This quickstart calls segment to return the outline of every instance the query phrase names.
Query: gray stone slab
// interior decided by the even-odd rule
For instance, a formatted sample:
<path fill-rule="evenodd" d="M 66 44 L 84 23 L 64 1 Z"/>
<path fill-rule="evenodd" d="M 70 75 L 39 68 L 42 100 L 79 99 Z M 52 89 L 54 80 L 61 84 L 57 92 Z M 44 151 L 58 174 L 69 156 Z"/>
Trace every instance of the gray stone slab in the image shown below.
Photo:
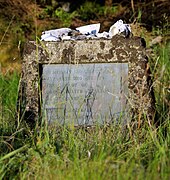
<path fill-rule="evenodd" d="M 65 113 L 65 123 L 68 116 L 77 117 L 69 119 L 76 119 L 79 124 L 83 123 L 83 119 L 88 124 L 92 123 L 94 119 L 99 119 L 101 124 L 105 119 L 107 120 L 122 109 L 124 107 L 117 99 L 117 105 L 110 106 L 111 101 L 109 97 L 114 98 L 111 94 L 116 94 L 121 86 L 119 83 L 121 78 L 120 73 L 126 73 L 122 77 L 128 77 L 128 83 L 121 87 L 124 89 L 128 88 L 122 94 L 128 94 L 128 111 L 124 119 L 127 121 L 127 118 L 136 123 L 139 128 L 143 121 L 149 120 L 151 123 L 155 113 L 155 100 L 154 96 L 150 70 L 146 52 L 144 40 L 138 37 L 125 38 L 120 36 L 115 36 L 109 40 L 104 39 L 92 40 L 64 41 L 58 42 L 43 42 L 39 43 L 33 42 L 29 42 L 25 44 L 22 66 L 22 70 L 19 90 L 18 105 L 17 104 L 19 118 L 23 119 L 31 125 L 42 120 L 45 115 L 45 111 L 42 106 L 48 108 L 48 117 L 52 122 L 56 114 L 56 109 L 52 110 L 52 108 L 56 108 L 61 102 L 61 110 L 58 117 L 63 117 L 63 109 L 69 110 L 68 107 L 76 113 L 74 114 Z M 61 74 L 65 75 L 66 80 L 69 76 L 69 72 L 66 76 L 67 68 L 65 67 L 79 67 L 84 70 L 81 72 L 74 72 L 80 68 L 70 68 L 71 74 L 76 80 L 63 81 L 62 77 Z M 89 76 L 89 72 L 92 68 L 94 64 L 102 68 L 103 75 L 98 77 L 104 77 L 106 80 L 97 79 L 99 73 L 95 67 L 94 73 L 97 74 Z M 114 64 L 113 70 L 115 71 L 114 76 L 108 77 L 109 75 L 104 73 L 105 71 L 104 65 L 112 66 Z M 98 118 L 96 111 L 100 103 L 103 106 L 101 114 L 103 118 Z M 65 95 L 67 94 L 67 103 L 62 100 L 56 100 L 58 96 Z M 87 103 L 92 104 L 93 117 L 96 116 L 97 118 L 90 118 L 90 109 Z M 62 80 L 59 85 L 60 91 L 55 92 L 59 78 L 61 78 Z M 100 82 L 98 87 L 103 87 L 102 93 L 99 93 L 100 88 L 97 89 L 96 83 Z M 123 72 L 116 64 L 118 63 L 122 64 Z M 109 92 L 113 91 L 110 95 L 104 89 L 105 86 Z M 86 81 L 84 80 L 88 77 L 94 79 Z M 58 105 L 56 107 L 53 105 L 52 100 Z M 65 73 L 60 74 L 60 69 Z M 62 118 L 60 118 L 60 123 L 63 123 Z M 86 64 L 88 65 L 88 68 L 84 68 Z M 59 70 L 54 68 L 60 66 Z M 56 73 L 56 75 L 52 75 L 51 72 Z M 110 110 L 105 114 L 107 108 Z M 50 111 L 53 112 L 50 117 Z M 61 93 L 61 89 L 63 89 L 63 93 Z M 86 117 L 86 119 L 80 118 L 82 117 Z M 82 80 L 77 79 L 82 77 Z M 78 88 L 76 90 L 76 83 Z M 41 103 L 43 99 L 44 104 Z M 55 94 L 54 98 L 51 97 Z M 116 83 L 116 89 L 114 86 Z M 85 103 L 82 106 L 81 103 Z M 82 113 L 81 110 L 85 110 Z"/>
<path fill-rule="evenodd" d="M 88 125 L 94 125 L 95 123 L 102 124 L 105 122 L 113 121 L 120 117 L 125 110 L 127 104 L 128 90 L 128 63 L 100 63 L 98 64 L 86 64 L 70 65 L 66 64 L 48 65 L 43 65 L 42 78 L 42 89 L 43 109 L 44 115 L 49 122 L 53 122 L 55 121 L 61 124 Z"/>

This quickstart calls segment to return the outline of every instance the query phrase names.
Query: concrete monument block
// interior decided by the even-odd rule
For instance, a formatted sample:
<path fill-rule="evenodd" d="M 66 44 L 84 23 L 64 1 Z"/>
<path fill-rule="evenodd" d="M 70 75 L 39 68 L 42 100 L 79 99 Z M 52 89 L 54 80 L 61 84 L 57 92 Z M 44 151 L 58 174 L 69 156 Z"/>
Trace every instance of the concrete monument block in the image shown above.
<path fill-rule="evenodd" d="M 144 114 L 151 120 L 154 113 L 154 99 L 147 56 L 145 52 L 144 41 L 140 38 L 136 37 L 128 38 L 124 38 L 120 36 L 115 36 L 111 39 L 84 40 L 72 41 L 50 42 L 41 42 L 39 45 L 34 42 L 29 42 L 25 45 L 24 56 L 22 64 L 22 70 L 18 103 L 18 110 L 28 122 L 36 121 L 44 117 L 49 123 L 54 122 L 61 124 L 88 125 L 108 123 L 118 120 L 121 115 L 123 120 L 136 119 L 141 120 Z"/>

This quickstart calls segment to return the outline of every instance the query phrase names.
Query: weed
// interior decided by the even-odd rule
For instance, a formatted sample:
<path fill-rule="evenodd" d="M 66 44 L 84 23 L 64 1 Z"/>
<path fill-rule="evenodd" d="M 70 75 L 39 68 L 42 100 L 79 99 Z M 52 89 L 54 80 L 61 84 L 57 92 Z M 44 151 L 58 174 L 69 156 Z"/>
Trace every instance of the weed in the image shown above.
<path fill-rule="evenodd" d="M 61 8 L 59 8 L 55 10 L 55 16 L 59 18 L 59 19 L 63 25 L 65 27 L 69 27 L 71 25 L 72 19 L 76 17 L 78 15 L 76 11 L 74 11 L 71 13 L 66 12 Z"/>

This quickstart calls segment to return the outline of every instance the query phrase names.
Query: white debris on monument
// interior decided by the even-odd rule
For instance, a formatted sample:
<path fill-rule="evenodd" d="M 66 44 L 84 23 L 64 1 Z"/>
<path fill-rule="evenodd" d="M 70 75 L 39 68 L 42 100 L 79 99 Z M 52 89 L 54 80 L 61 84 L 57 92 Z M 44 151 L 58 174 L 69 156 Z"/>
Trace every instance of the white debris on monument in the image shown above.
<path fill-rule="evenodd" d="M 130 36 L 131 32 L 131 30 L 130 25 L 126 24 L 124 24 L 122 20 L 118 20 L 117 22 L 110 27 L 109 32 L 105 32 L 99 33 L 100 29 L 100 23 L 87 25 L 79 27 L 78 26 L 75 30 L 68 28 L 62 28 L 51 30 L 46 31 L 42 32 L 41 39 L 41 41 L 53 41 L 70 40 L 75 40 L 90 39 L 94 39 L 105 38 L 110 39 L 114 36 L 118 34 L 118 35 L 122 35 L 127 38 L 128 37 Z"/>
<path fill-rule="evenodd" d="M 121 34 L 122 33 L 125 37 L 129 37 L 129 36 L 131 32 L 131 30 L 130 25 L 126 24 L 124 24 L 122 20 L 120 20 L 118 21 L 110 27 L 109 32 L 109 36 L 112 37 L 117 34 Z"/>

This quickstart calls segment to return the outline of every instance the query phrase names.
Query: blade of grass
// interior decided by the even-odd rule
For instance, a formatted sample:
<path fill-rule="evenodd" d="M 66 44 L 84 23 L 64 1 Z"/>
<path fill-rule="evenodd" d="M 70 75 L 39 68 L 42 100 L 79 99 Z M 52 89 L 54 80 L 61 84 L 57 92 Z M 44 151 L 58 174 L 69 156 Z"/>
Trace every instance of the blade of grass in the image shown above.
<path fill-rule="evenodd" d="M 27 149 L 28 145 L 26 145 L 24 146 L 9 153 L 4 156 L 0 159 L 0 162 L 6 159 L 10 158 L 18 153 L 23 151 Z"/>

